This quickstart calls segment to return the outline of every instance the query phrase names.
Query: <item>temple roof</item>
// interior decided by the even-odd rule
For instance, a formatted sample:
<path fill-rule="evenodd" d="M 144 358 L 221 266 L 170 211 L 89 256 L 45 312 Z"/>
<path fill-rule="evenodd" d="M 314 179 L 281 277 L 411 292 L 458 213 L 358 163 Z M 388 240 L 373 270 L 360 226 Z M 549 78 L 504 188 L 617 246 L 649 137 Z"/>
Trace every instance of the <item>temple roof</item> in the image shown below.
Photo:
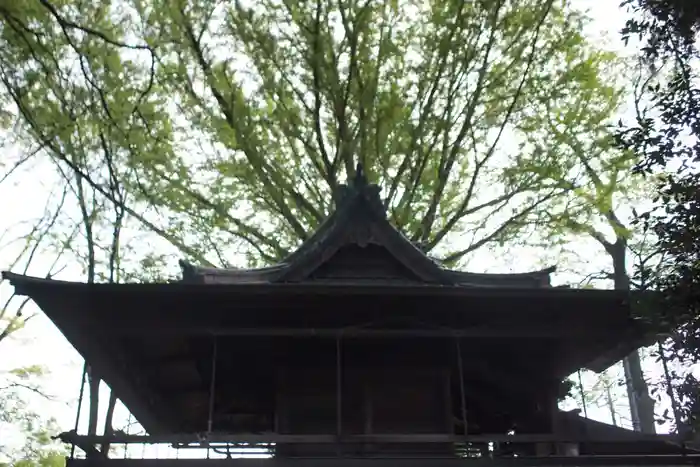
<path fill-rule="evenodd" d="M 352 282 L 382 284 L 391 283 L 420 284 L 418 283 L 470 287 L 538 288 L 550 287 L 550 276 L 554 268 L 524 273 L 505 274 L 473 273 L 447 269 L 429 257 L 389 222 L 377 185 L 368 183 L 361 166 L 358 166 L 355 177 L 349 185 L 342 185 L 336 195 L 336 209 L 298 249 L 278 264 L 266 268 L 248 269 L 199 267 L 182 260 L 183 281 L 193 283 L 230 284 L 321 282 L 347 283 Z"/>
<path fill-rule="evenodd" d="M 506 288 L 392 284 L 379 287 L 371 284 L 342 285 L 325 283 L 208 284 L 181 282 L 167 283 L 91 284 L 36 278 L 4 272 L 18 295 L 30 296 L 119 397 L 149 433 L 203 432 L 212 371 L 212 342 L 218 342 L 217 385 L 238 404 L 236 410 L 262 417 L 272 402 L 273 373 L 286 358 L 333 360 L 336 339 L 342 338 L 349 355 L 365 352 L 383 357 L 372 361 L 380 366 L 390 355 L 410 366 L 423 359 L 443 361 L 442 355 L 453 355 L 455 338 L 460 340 L 461 352 L 471 394 L 498 394 L 499 408 L 525 404 L 551 381 L 559 381 L 583 366 L 599 372 L 629 353 L 641 331 L 629 313 L 630 295 L 624 291 L 551 288 Z M 454 367 L 454 357 L 444 360 Z"/>

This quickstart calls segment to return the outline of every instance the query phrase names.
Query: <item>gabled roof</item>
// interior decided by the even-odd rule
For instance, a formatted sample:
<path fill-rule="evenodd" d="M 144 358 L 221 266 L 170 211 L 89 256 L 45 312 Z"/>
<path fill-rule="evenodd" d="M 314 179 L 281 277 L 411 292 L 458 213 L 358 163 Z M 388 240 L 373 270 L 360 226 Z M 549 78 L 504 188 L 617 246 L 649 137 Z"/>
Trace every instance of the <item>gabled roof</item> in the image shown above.
<path fill-rule="evenodd" d="M 443 267 L 424 253 L 389 222 L 377 185 L 369 184 L 360 165 L 350 185 L 342 185 L 336 195 L 336 209 L 298 249 L 278 264 L 270 267 L 253 269 L 215 268 L 198 267 L 181 260 L 183 281 L 218 284 L 273 283 L 317 281 L 351 283 L 405 283 L 476 287 L 535 288 L 550 287 L 550 275 L 555 268 L 521 274 L 480 274 L 451 270 Z"/>

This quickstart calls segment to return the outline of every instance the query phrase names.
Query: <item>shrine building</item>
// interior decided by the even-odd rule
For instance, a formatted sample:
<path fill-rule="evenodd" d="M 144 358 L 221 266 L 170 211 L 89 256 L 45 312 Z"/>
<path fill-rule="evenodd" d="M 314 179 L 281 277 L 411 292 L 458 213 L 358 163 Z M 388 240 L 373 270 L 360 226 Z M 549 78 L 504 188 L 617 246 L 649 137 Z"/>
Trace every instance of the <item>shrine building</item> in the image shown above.
<path fill-rule="evenodd" d="M 602 372 L 647 342 L 654 342 L 654 331 L 632 312 L 640 298 L 625 291 L 563 288 L 550 285 L 552 269 L 516 274 L 486 274 L 450 270 L 429 257 L 389 223 L 377 186 L 368 183 L 361 170 L 339 194 L 334 212 L 295 252 L 275 266 L 255 269 L 218 269 L 182 263 L 182 280 L 165 283 L 77 283 L 5 273 L 17 293 L 32 298 L 87 362 L 92 395 L 82 405 L 89 413 L 88 429 L 64 433 L 59 437 L 80 453 L 68 459 L 68 467 L 189 467 L 227 464 L 309 467 L 362 467 L 489 464 L 498 465 L 684 465 L 698 462 L 695 452 L 668 435 L 648 435 L 600 423 L 557 408 L 567 389 L 562 381 L 582 368 Z M 147 432 L 137 436 L 98 426 L 98 382 L 104 381 L 113 393 L 109 406 L 119 399 Z M 111 455 L 117 445 L 165 443 L 180 450 L 205 449 L 207 458 L 141 459 Z M 255 448 L 268 453 L 265 459 L 229 455 Z"/>

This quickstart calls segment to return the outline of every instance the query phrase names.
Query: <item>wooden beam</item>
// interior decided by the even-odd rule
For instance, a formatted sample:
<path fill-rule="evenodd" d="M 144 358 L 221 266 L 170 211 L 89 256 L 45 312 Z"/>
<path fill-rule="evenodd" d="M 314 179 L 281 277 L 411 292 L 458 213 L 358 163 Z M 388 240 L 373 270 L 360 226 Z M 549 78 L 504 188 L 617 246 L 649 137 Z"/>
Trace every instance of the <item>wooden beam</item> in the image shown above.
<path fill-rule="evenodd" d="M 342 443 L 395 443 L 400 444 L 423 443 L 455 443 L 472 442 L 476 443 L 503 442 L 518 444 L 528 444 L 542 442 L 575 442 L 607 444 L 611 443 L 643 441 L 650 442 L 672 442 L 677 438 L 672 435 L 652 435 L 637 433 L 631 435 L 627 433 L 618 435 L 610 434 L 603 436 L 585 436 L 561 433 L 557 434 L 519 434 L 513 435 L 495 434 L 473 435 L 429 434 L 382 434 L 360 435 L 342 435 Z M 207 435 L 188 434 L 174 435 L 132 435 L 120 434 L 109 437 L 101 436 L 81 436 L 69 432 L 58 436 L 63 442 L 70 443 L 78 440 L 92 444 L 108 442 L 115 444 L 193 444 L 206 445 L 206 443 L 239 443 L 262 444 L 276 443 L 295 444 L 317 444 L 338 443 L 338 438 L 335 434 L 305 435 L 278 434 L 274 433 L 256 435 L 252 434 L 224 434 L 214 433 Z"/>
<path fill-rule="evenodd" d="M 700 458 L 694 455 L 644 456 L 636 455 L 632 456 L 591 456 L 535 458 L 531 457 L 461 458 L 358 458 L 293 458 L 289 459 L 279 458 L 194 459 L 98 459 L 94 460 L 78 459 L 67 459 L 67 467 L 161 467 L 165 465 L 183 467 L 327 467 L 331 465 L 335 467 L 424 467 L 428 464 L 432 467 L 505 467 L 560 466 L 623 466 L 627 467 L 644 465 L 669 467 L 674 466 L 699 465 Z"/>
<path fill-rule="evenodd" d="M 370 329 L 348 328 L 247 328 L 219 326 L 205 326 L 187 323 L 173 323 L 161 322 L 158 327 L 117 325 L 105 329 L 112 335 L 136 336 L 167 335 L 251 337 L 303 337 L 333 338 L 341 337 L 356 338 L 378 338 L 395 337 L 418 338 L 501 338 L 505 339 L 518 338 L 540 339 L 544 338 L 561 339 L 584 338 L 588 340 L 594 337 L 612 337 L 611 331 L 584 327 L 546 328 L 542 327 L 529 329 L 513 328 L 480 327 L 456 329 Z"/>

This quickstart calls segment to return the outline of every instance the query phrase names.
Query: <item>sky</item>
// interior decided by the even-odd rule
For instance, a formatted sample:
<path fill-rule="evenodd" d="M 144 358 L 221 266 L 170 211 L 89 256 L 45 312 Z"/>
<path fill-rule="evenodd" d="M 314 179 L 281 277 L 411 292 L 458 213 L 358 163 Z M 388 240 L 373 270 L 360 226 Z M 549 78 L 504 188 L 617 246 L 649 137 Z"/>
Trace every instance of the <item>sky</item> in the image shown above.
<path fill-rule="evenodd" d="M 75 402 L 79 390 L 82 362 L 79 355 L 43 314 L 39 313 L 23 330 L 19 332 L 9 341 L 0 343 L 0 355 L 10 357 L 0 361 L 0 372 L 25 365 L 40 364 L 51 370 L 44 383 L 46 391 L 56 397 L 54 402 L 37 401 L 43 408 L 44 413 L 56 418 L 61 428 L 65 430 L 72 429 L 75 422 Z M 0 270 L 5 270 L 15 251 L 2 247 L 11 233 L 3 238 L 3 232 L 17 232 L 16 226 L 40 215 L 53 185 L 50 168 L 38 164 L 12 184 L 0 184 Z M 593 20 L 587 32 L 589 36 L 606 48 L 627 53 L 629 49 L 623 49 L 617 33 L 624 26 L 625 14 L 618 7 L 619 0 L 575 0 L 575 5 L 582 9 L 590 9 Z M 541 266 L 536 258 L 519 258 L 521 269 L 536 269 Z M 82 280 L 82 271 L 77 266 L 63 272 L 62 278 Z M 609 421 L 606 411 L 591 408 L 589 415 L 593 418 Z M 37 271 L 46 270 L 53 257 L 39 258 Z M 11 288 L 3 284 L 0 288 L 0 304 L 11 294 Z M 581 252 L 585 255 L 591 256 L 593 260 L 599 259 L 600 254 L 592 249 Z M 9 435 L 0 425 L 0 439 Z M 37 312 L 36 307 L 30 305 L 28 312 Z M 123 419 L 125 411 L 116 416 Z M 532 267 L 528 268 L 528 261 Z M 476 272 L 482 271 L 472 268 Z"/>

